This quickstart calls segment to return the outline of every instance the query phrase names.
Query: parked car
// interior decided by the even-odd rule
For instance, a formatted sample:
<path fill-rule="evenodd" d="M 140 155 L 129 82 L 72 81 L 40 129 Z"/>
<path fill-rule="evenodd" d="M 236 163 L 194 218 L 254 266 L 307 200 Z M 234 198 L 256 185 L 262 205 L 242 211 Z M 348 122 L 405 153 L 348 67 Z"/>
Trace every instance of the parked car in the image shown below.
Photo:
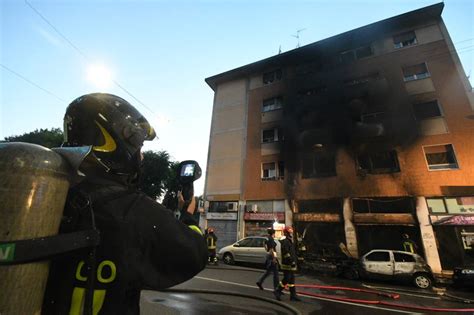
<path fill-rule="evenodd" d="M 265 242 L 267 238 L 260 236 L 251 236 L 240 240 L 233 244 L 228 246 L 224 247 L 218 251 L 218 258 L 223 261 L 227 264 L 233 264 L 236 262 L 244 262 L 264 264 L 266 257 L 267 253 L 264 246 Z M 280 259 L 281 257 L 281 246 L 279 241 L 275 240 L 277 247 L 277 254 Z"/>
<path fill-rule="evenodd" d="M 470 266 L 464 267 L 458 267 L 454 268 L 453 273 L 453 278 L 452 276 L 453 284 L 456 286 L 473 286 L 474 288 L 474 265 Z"/>
<path fill-rule="evenodd" d="M 429 266 L 420 255 L 402 251 L 377 249 L 371 251 L 364 255 L 357 261 L 350 265 L 344 267 L 343 275 L 351 279 L 361 278 L 387 280 L 402 280 L 409 281 L 419 288 L 426 289 L 432 286 L 434 277 Z"/>

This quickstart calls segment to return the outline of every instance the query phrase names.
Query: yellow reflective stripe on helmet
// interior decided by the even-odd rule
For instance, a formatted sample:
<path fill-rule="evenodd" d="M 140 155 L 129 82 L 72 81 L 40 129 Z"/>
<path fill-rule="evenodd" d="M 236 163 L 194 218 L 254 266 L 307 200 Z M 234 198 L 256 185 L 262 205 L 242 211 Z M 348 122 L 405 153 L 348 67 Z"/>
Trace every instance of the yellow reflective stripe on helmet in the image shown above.
<path fill-rule="evenodd" d="M 201 235 L 203 235 L 201 230 L 198 226 L 194 225 L 189 225 L 188 227 L 195 231 Z"/>
<path fill-rule="evenodd" d="M 101 152 L 111 152 L 115 151 L 117 146 L 115 141 L 106 129 L 100 125 L 101 124 L 96 121 L 94 122 L 97 124 L 101 131 L 104 138 L 105 142 L 103 145 L 99 146 L 93 146 L 93 150 Z"/>

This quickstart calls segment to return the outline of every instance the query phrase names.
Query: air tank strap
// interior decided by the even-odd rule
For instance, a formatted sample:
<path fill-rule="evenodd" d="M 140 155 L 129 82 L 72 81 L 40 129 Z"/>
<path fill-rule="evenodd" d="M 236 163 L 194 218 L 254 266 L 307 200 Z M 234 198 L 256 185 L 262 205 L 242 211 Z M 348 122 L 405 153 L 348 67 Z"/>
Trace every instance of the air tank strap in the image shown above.
<path fill-rule="evenodd" d="M 0 265 L 14 265 L 51 259 L 51 257 L 79 249 L 93 247 L 98 245 L 100 241 L 100 235 L 98 230 L 92 229 L 68 233 L 60 234 L 52 236 L 23 240 L 0 242 Z"/>

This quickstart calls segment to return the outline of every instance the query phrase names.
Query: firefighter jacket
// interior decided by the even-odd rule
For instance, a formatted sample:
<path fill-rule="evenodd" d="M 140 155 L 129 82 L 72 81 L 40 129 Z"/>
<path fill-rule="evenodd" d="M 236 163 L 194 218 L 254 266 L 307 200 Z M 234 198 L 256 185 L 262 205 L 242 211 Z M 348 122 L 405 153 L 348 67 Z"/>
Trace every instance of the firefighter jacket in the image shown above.
<path fill-rule="evenodd" d="M 297 257 L 295 248 L 294 244 L 292 240 L 286 237 L 287 238 L 280 239 L 281 247 L 281 253 L 282 257 L 281 268 L 283 270 L 289 270 L 296 271 L 297 267 L 296 263 L 297 261 Z"/>
<path fill-rule="evenodd" d="M 93 314 L 139 314 L 140 290 L 145 289 L 165 289 L 190 279 L 205 267 L 208 255 L 205 241 L 192 216 L 184 212 L 178 222 L 173 213 L 142 193 L 114 183 L 98 184 L 85 183 L 80 185 L 89 191 L 95 216 L 95 223 L 100 233 L 100 243 L 96 250 L 95 261 L 96 271 L 94 276 L 93 297 Z M 89 276 L 87 265 L 90 248 L 66 254 L 52 261 L 43 306 L 43 314 L 81 314 L 86 292 L 86 283 Z M 82 229 L 90 222 L 86 215 L 77 214 L 77 207 L 72 205 L 75 194 L 70 191 L 60 231 L 65 232 Z"/>
<path fill-rule="evenodd" d="M 214 250 L 216 249 L 217 237 L 214 233 L 208 233 L 206 237 L 207 246 L 209 250 Z"/>

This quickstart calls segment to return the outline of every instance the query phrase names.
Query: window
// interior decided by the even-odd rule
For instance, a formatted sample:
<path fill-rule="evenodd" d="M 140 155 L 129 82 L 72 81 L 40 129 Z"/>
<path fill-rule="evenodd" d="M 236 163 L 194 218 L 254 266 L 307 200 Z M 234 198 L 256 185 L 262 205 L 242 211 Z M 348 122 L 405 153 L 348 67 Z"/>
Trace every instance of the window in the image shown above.
<path fill-rule="evenodd" d="M 434 101 L 427 102 L 415 104 L 413 104 L 413 108 L 415 116 L 417 120 L 422 120 L 442 116 L 440 108 L 438 103 L 435 99 Z"/>
<path fill-rule="evenodd" d="M 352 208 L 355 213 L 407 213 L 416 214 L 416 204 L 412 197 L 370 197 L 368 198 L 352 198 Z"/>
<path fill-rule="evenodd" d="M 265 239 L 261 238 L 254 238 L 251 243 L 250 246 L 251 247 L 264 247 L 264 245 Z"/>
<path fill-rule="evenodd" d="M 395 262 L 407 262 L 412 263 L 416 262 L 414 256 L 407 254 L 400 253 L 394 252 L 394 258 Z"/>
<path fill-rule="evenodd" d="M 386 113 L 384 112 L 377 112 L 373 113 L 369 113 L 363 114 L 361 116 L 361 122 L 369 124 L 382 123 L 385 119 Z"/>
<path fill-rule="evenodd" d="M 397 155 L 396 151 L 384 151 L 380 152 L 375 152 L 362 154 L 357 157 L 358 168 L 372 174 L 391 173 L 400 171 Z"/>
<path fill-rule="evenodd" d="M 302 89 L 298 91 L 298 96 L 310 96 L 319 94 L 324 92 L 327 91 L 327 87 L 325 86 L 320 86 L 311 88 L 303 89 Z"/>
<path fill-rule="evenodd" d="M 335 154 L 326 152 L 317 152 L 306 155 L 302 160 L 302 178 L 308 178 L 325 177 L 336 176 Z"/>
<path fill-rule="evenodd" d="M 370 82 L 371 81 L 379 79 L 380 77 L 378 73 L 374 73 L 364 76 L 353 78 L 348 79 L 343 82 L 345 86 L 354 86 Z"/>
<path fill-rule="evenodd" d="M 246 238 L 244 239 L 239 242 L 238 243 L 240 247 L 250 247 L 251 244 L 253 239 L 251 238 Z"/>
<path fill-rule="evenodd" d="M 269 72 L 263 74 L 263 84 L 265 85 L 270 84 L 276 81 L 278 81 L 282 79 L 282 71 L 281 69 L 277 69 L 277 70 Z"/>
<path fill-rule="evenodd" d="M 371 45 L 367 45 L 365 46 L 359 47 L 355 49 L 344 51 L 340 53 L 340 60 L 342 64 L 349 64 L 359 59 L 360 59 L 371 56 L 373 53 Z"/>
<path fill-rule="evenodd" d="M 284 162 L 280 160 L 277 164 L 276 162 L 264 163 L 262 165 L 262 180 L 271 180 L 282 179 L 284 176 Z M 278 169 L 276 168 L 278 163 Z"/>
<path fill-rule="evenodd" d="M 423 147 L 423 148 L 428 165 L 429 170 L 457 169 L 458 169 L 458 165 L 454 151 L 453 147 L 450 143 L 446 145 L 442 145 L 428 146 Z"/>
<path fill-rule="evenodd" d="M 445 207 L 444 199 L 440 198 L 428 198 L 426 199 L 428 207 L 428 208 L 431 213 L 446 213 L 446 205 Z"/>
<path fill-rule="evenodd" d="M 262 143 L 268 143 L 275 142 L 283 140 L 283 133 L 282 129 L 278 128 L 275 128 L 271 129 L 266 129 L 262 130 Z"/>
<path fill-rule="evenodd" d="M 426 63 L 423 63 L 415 65 L 406 67 L 403 68 L 404 81 L 410 81 L 422 79 L 429 77 L 430 77 L 430 73 L 429 73 L 427 68 Z"/>
<path fill-rule="evenodd" d="M 267 99 L 263 101 L 262 112 L 266 112 L 274 110 L 281 109 L 283 106 L 282 98 L 280 97 L 277 97 L 273 98 Z"/>
<path fill-rule="evenodd" d="M 237 202 L 233 202 L 225 201 L 218 202 L 212 201 L 209 205 L 209 212 L 219 212 L 236 211 L 237 206 Z"/>
<path fill-rule="evenodd" d="M 429 211 L 434 214 L 443 214 L 447 213 L 454 214 L 474 214 L 474 196 L 466 196 L 464 197 L 455 197 L 433 198 L 428 198 L 426 199 Z"/>
<path fill-rule="evenodd" d="M 373 253 L 372 253 L 367 256 L 366 255 L 366 260 L 371 261 L 376 261 L 383 262 L 390 261 L 390 257 L 389 252 L 375 252 Z"/>
<path fill-rule="evenodd" d="M 402 34 L 397 35 L 393 37 L 394 47 L 396 49 L 400 48 L 417 44 L 417 41 L 416 36 L 414 31 L 410 31 Z"/>

